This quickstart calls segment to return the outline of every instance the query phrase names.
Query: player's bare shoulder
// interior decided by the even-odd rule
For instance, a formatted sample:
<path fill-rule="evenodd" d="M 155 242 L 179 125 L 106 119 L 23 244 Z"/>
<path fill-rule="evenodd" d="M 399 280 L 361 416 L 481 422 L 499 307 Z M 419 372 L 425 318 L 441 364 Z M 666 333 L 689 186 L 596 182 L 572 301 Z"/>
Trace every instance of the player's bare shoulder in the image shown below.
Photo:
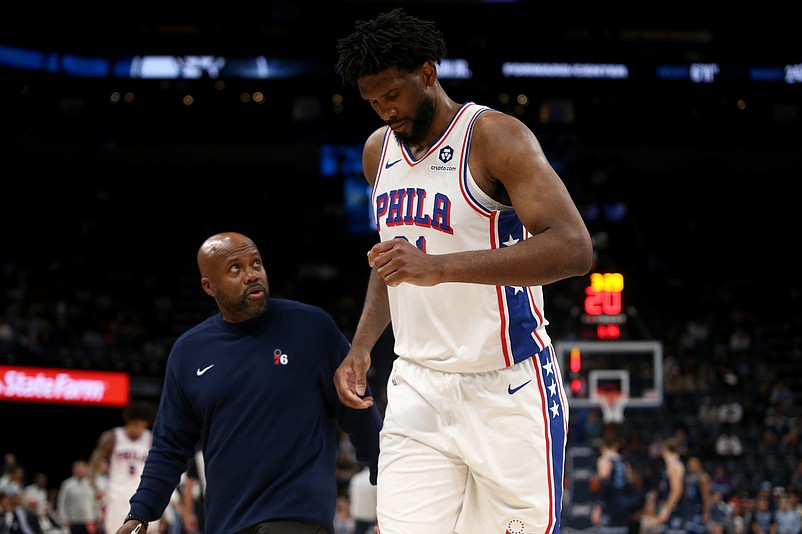
<path fill-rule="evenodd" d="M 478 118 L 474 127 L 473 138 L 482 142 L 482 144 L 496 148 L 501 148 L 505 145 L 520 143 L 525 141 L 538 143 L 533 131 L 528 126 L 515 116 L 496 110 L 491 109 L 483 114 Z"/>
<path fill-rule="evenodd" d="M 475 163 L 495 166 L 499 164 L 508 165 L 513 165 L 518 162 L 542 156 L 542 148 L 533 131 L 524 123 L 516 117 L 499 111 L 492 110 L 482 114 L 477 120 L 472 133 L 471 158 Z"/>
<path fill-rule="evenodd" d="M 104 459 L 108 460 L 112 453 L 116 442 L 116 438 L 114 428 L 108 429 L 102 432 L 99 437 L 95 447 L 90 456 L 90 462 L 95 469 L 99 460 Z"/>
<path fill-rule="evenodd" d="M 532 178 L 532 172 L 539 173 L 540 168 L 545 168 L 546 161 L 540 144 L 532 130 L 518 118 L 496 110 L 490 110 L 479 116 L 473 128 L 469 161 L 469 165 L 475 181 L 491 197 L 505 204 L 510 204 L 507 188 L 511 187 L 515 181 L 526 182 Z"/>
<path fill-rule="evenodd" d="M 362 161 L 364 174 L 369 184 L 374 185 L 380 162 L 384 137 L 387 128 L 383 126 L 376 129 L 367 139 L 363 148 Z"/>
<path fill-rule="evenodd" d="M 110 453 L 114 447 L 116 442 L 115 428 L 104 430 L 99 437 L 97 447 L 103 451 Z"/>

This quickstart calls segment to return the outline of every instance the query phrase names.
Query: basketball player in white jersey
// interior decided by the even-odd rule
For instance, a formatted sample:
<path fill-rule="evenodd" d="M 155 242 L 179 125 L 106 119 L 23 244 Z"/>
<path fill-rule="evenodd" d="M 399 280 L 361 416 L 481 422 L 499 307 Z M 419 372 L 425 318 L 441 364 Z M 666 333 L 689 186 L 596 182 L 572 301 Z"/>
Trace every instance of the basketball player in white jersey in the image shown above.
<path fill-rule="evenodd" d="M 103 524 L 106 534 L 114 533 L 123 523 L 130 508 L 129 500 L 136 491 L 140 481 L 140 476 L 152 444 L 152 434 L 150 428 L 155 418 L 155 408 L 151 403 L 136 400 L 123 409 L 123 425 L 106 430 L 100 436 L 90 458 L 90 466 L 93 472 L 100 469 L 104 458 L 108 463 L 108 474 L 106 490 L 102 498 Z M 160 533 L 159 521 L 150 521 L 148 528 L 148 533 Z"/>
<path fill-rule="evenodd" d="M 366 374 L 371 362 L 370 350 L 391 323 L 397 356 L 387 386 L 387 405 L 381 438 L 377 504 L 378 526 L 382 534 L 493 534 L 559 533 L 568 412 L 561 373 L 548 335 L 542 286 L 590 271 L 593 250 L 589 233 L 563 182 L 549 163 L 536 137 L 519 119 L 481 105 L 452 101 L 438 80 L 438 66 L 448 53 L 442 35 L 430 21 L 420 20 L 397 8 L 372 20 L 358 22 L 353 33 L 337 42 L 338 58 L 336 69 L 346 84 L 355 85 L 385 124 L 369 135 L 363 150 L 363 169 L 371 190 L 380 240 L 366 257 L 372 270 L 362 313 L 349 353 L 334 378 L 342 402 L 355 408 L 372 406 L 373 399 L 365 396 Z"/>

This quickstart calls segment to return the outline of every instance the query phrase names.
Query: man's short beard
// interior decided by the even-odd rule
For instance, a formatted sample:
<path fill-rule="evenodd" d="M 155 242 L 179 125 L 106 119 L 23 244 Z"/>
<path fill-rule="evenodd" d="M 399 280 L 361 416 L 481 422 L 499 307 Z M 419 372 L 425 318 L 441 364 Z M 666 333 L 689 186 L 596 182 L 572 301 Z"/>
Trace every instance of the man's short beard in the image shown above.
<path fill-rule="evenodd" d="M 417 110 L 411 120 L 412 124 L 411 133 L 407 135 L 399 132 L 394 132 L 395 138 L 399 145 L 417 143 L 424 140 L 428 134 L 431 126 L 433 122 L 435 110 L 434 99 L 425 95 L 421 100 Z"/>
<path fill-rule="evenodd" d="M 263 314 L 267 307 L 268 299 L 267 291 L 264 299 L 256 301 L 251 300 L 246 296 L 236 299 L 230 299 L 218 292 L 216 296 L 220 308 L 225 310 L 230 317 L 235 318 L 239 321 L 243 321 L 255 318 Z"/>

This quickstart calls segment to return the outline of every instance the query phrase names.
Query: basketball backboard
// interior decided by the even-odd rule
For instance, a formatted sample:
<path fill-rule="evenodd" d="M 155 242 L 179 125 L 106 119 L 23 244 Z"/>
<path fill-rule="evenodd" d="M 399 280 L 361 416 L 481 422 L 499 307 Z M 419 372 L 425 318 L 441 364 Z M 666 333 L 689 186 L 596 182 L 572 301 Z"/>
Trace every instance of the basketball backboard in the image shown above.
<path fill-rule="evenodd" d="M 663 400 L 662 341 L 567 341 L 555 343 L 555 349 L 571 407 L 583 407 L 600 406 L 603 402 L 600 396 L 610 391 L 626 394 L 626 407 L 651 407 L 662 406 Z"/>

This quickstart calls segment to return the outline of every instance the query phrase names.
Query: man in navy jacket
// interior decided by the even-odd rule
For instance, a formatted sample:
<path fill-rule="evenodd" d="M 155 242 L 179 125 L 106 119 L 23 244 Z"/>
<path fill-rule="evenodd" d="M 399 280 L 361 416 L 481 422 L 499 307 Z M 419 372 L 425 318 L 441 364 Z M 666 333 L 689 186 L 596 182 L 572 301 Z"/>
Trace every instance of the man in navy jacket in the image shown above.
<path fill-rule="evenodd" d="M 372 483 L 376 481 L 381 416 L 374 405 L 370 410 L 350 409 L 339 402 L 333 383 L 334 372 L 350 348 L 349 343 L 329 314 L 319 308 L 292 300 L 269 298 L 268 278 L 257 246 L 243 234 L 228 232 L 208 237 L 197 254 L 203 290 L 215 299 L 219 312 L 182 334 L 176 341 L 168 358 L 163 391 L 153 429 L 154 439 L 136 494 L 132 495 L 130 513 L 116 533 L 129 534 L 141 524 L 139 534 L 147 531 L 147 521 L 154 520 L 166 506 L 199 442 L 204 456 L 207 484 L 205 499 L 206 532 L 217 534 L 257 534 L 273 532 L 332 534 L 336 500 L 335 468 L 340 429 L 349 435 L 358 461 L 370 467 Z"/>

